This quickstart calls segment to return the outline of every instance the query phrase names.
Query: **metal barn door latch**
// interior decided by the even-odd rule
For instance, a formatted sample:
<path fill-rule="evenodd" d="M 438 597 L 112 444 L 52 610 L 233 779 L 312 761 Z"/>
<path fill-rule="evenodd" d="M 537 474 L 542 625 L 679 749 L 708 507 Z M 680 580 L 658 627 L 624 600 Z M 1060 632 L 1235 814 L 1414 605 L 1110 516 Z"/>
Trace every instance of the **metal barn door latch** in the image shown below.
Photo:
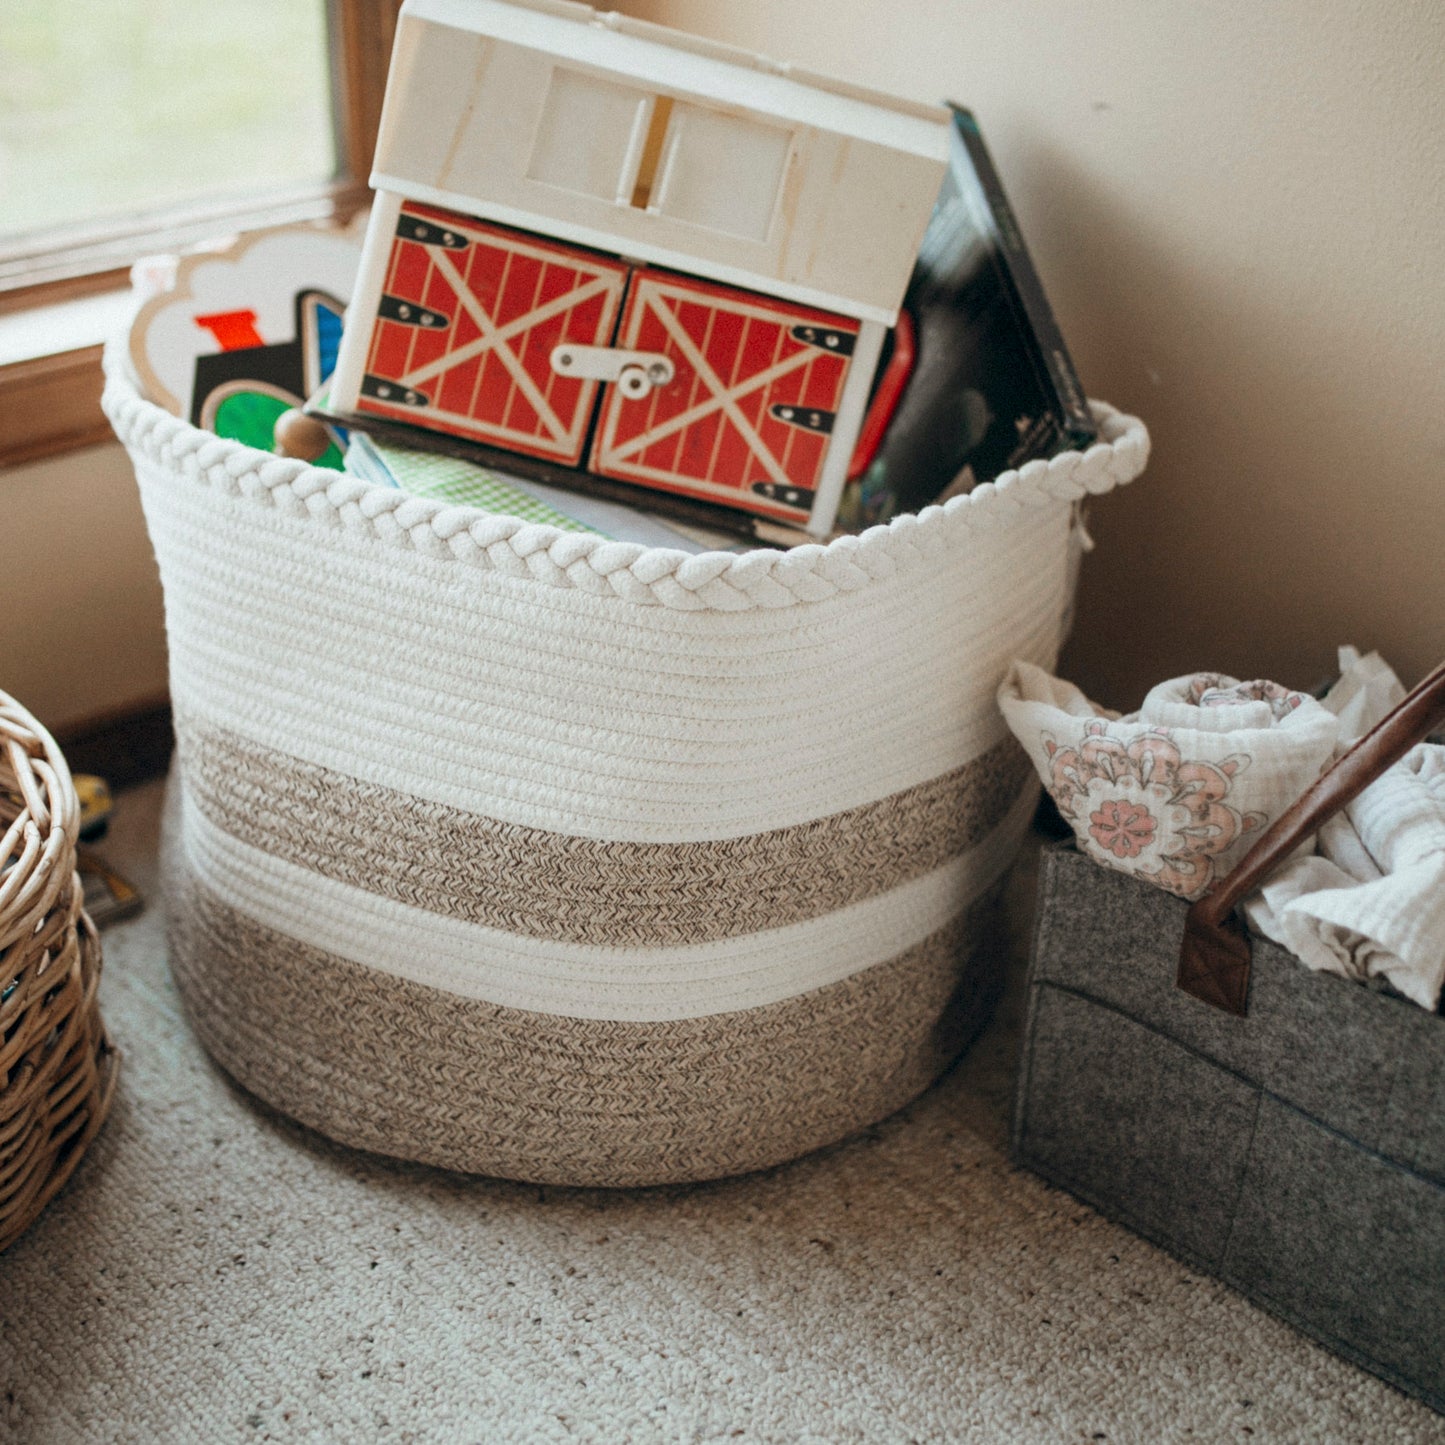
<path fill-rule="evenodd" d="M 644 397 L 654 388 L 665 386 L 672 381 L 675 371 L 672 360 L 664 354 L 605 347 L 564 343 L 554 348 L 550 355 L 550 366 L 559 375 L 616 383 L 623 396 L 633 399 Z"/>

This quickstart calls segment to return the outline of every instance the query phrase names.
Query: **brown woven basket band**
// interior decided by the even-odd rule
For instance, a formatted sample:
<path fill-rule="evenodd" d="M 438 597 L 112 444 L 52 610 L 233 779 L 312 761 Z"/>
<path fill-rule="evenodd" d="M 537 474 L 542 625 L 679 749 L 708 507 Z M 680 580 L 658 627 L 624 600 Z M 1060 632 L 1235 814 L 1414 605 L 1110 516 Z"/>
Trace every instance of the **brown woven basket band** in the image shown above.
<path fill-rule="evenodd" d="M 206 1048 L 242 1085 L 304 1123 L 343 1143 L 450 1168 L 536 1182 L 624 1186 L 696 1180 L 767 1167 L 832 1141 L 892 1112 L 925 1088 L 988 1016 L 998 969 L 965 958 L 968 941 L 990 936 L 984 899 L 921 945 L 845 981 L 767 1008 L 666 1023 L 595 1022 L 522 1012 L 455 996 L 366 968 L 277 934 L 220 901 L 179 866 L 175 847 L 168 850 L 172 966 L 190 1014 Z"/>
<path fill-rule="evenodd" d="M 795 826 L 719 841 L 660 843 L 587 839 L 498 821 L 349 776 L 277 751 L 183 713 L 177 721 L 188 795 L 214 825 L 247 844 L 318 874 L 435 913 L 534 938 L 616 947 L 702 943 L 799 923 L 889 891 L 974 848 L 1002 822 L 1031 776 L 1028 759 L 1011 736 L 961 768 L 888 798 Z"/>

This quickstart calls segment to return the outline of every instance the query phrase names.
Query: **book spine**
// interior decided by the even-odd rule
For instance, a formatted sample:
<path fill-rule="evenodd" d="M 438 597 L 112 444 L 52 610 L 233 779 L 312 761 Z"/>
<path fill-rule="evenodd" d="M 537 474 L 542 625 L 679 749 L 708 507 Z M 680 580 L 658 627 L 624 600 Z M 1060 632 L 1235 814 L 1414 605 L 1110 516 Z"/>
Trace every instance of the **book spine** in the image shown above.
<path fill-rule="evenodd" d="M 1000 248 L 1014 290 L 1036 344 L 1040 360 L 1057 395 L 1066 426 L 1076 440 L 1091 440 L 1098 434 L 1076 372 L 1013 213 L 974 116 L 964 108 L 950 104 L 957 129 L 995 222 Z"/>

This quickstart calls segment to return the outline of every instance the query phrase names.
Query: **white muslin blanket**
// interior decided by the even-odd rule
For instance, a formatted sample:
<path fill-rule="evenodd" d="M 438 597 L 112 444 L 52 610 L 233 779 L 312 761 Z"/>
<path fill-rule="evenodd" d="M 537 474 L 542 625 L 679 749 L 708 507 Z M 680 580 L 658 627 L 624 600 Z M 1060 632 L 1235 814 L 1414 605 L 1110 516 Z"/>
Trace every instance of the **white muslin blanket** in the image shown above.
<path fill-rule="evenodd" d="M 1332 756 L 1340 725 L 1338 717 L 1313 698 L 1266 681 L 1246 682 L 1210 673 L 1177 678 L 1153 688 L 1137 713 L 1124 716 L 1097 707 L 1075 687 L 1025 662 L 1015 662 L 999 691 L 999 705 L 1084 852 L 1100 863 L 1131 874 L 1192 900 L 1236 864 L 1260 833 L 1300 796 Z"/>
<path fill-rule="evenodd" d="M 1253 927 L 1297 954 L 1309 967 L 1358 979 L 1384 978 L 1402 994 L 1429 1010 L 1438 1008 L 1445 975 L 1445 747 L 1421 743 L 1319 831 L 1318 854 L 1287 863 L 1245 905 Z M 1341 749 L 1374 725 L 1405 695 L 1402 685 L 1376 653 L 1361 657 L 1352 647 L 1340 652 L 1342 678 L 1323 703 L 1341 718 Z"/>

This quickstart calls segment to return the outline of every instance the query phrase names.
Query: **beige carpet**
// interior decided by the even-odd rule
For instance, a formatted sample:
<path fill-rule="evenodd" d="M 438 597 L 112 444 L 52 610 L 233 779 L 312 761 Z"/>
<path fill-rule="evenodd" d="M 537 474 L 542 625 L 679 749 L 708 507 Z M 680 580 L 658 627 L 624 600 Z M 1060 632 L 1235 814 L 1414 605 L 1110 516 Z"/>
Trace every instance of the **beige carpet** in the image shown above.
<path fill-rule="evenodd" d="M 623 1194 L 537 1188 L 441 1174 L 344 1152 L 262 1110 L 226 1083 L 193 1043 L 165 968 L 158 910 L 106 933 L 105 1015 L 126 1056 L 117 1110 L 75 1178 L 32 1230 L 0 1260 L 0 1438 L 21 1442 L 448 1441 L 1417 1441 L 1445 1439 L 1445 1421 L 1006 1162 L 1004 1147 L 1019 989 L 963 1066 L 910 1109 L 866 1135 L 782 1170 L 713 1186 Z M 153 894 L 158 786 L 127 795 L 107 851 Z"/>

